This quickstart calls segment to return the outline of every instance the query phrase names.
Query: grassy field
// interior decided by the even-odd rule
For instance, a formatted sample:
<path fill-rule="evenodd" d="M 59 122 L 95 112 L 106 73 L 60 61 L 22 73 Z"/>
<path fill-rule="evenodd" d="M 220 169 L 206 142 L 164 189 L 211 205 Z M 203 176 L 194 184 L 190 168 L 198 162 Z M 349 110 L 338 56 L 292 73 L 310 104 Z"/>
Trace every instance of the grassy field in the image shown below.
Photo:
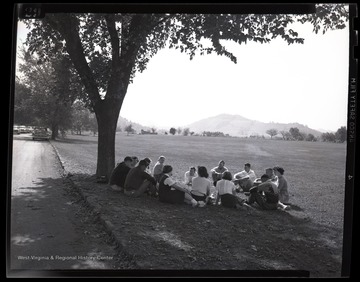
<path fill-rule="evenodd" d="M 289 186 L 290 200 L 292 209 L 286 212 L 276 211 L 243 211 L 228 209 L 218 206 L 208 206 L 202 209 L 193 209 L 185 205 L 172 205 L 160 203 L 155 198 L 145 197 L 133 199 L 115 193 L 105 185 L 96 183 L 91 175 L 96 172 L 97 137 L 70 135 L 66 138 L 51 142 L 58 150 L 66 170 L 73 174 L 72 178 L 104 218 L 114 225 L 113 232 L 123 243 L 143 269 L 255 269 L 301 269 L 310 271 L 311 277 L 331 277 L 340 275 L 342 259 L 346 145 L 317 142 L 302 142 L 275 140 L 255 140 L 235 138 L 219 138 L 188 136 L 144 135 L 127 135 L 121 132 L 116 139 L 116 161 L 120 163 L 126 155 L 136 155 L 141 159 L 149 156 L 153 161 L 151 168 L 161 154 L 166 156 L 166 163 L 174 166 L 174 175 L 179 180 L 183 180 L 184 173 L 190 166 L 204 165 L 210 170 L 222 159 L 232 174 L 243 169 L 244 163 L 250 162 L 257 176 L 263 174 L 266 168 L 279 165 L 284 167 Z M 180 248 L 179 242 L 190 248 Z M 222 247 L 214 249 L 214 242 Z"/>
<path fill-rule="evenodd" d="M 293 206 L 298 208 L 292 211 L 300 217 L 309 217 L 319 223 L 338 228 L 342 228 L 343 220 L 345 179 L 346 145 L 340 144 L 317 142 L 305 142 L 274 140 L 259 140 L 236 138 L 158 135 L 128 135 L 119 132 L 116 138 L 116 162 L 121 162 L 126 155 L 136 155 L 141 159 L 149 156 L 153 161 L 152 168 L 160 154 L 166 157 L 166 163 L 174 167 L 174 175 L 178 180 L 183 180 L 183 175 L 189 166 L 203 165 L 210 169 L 216 166 L 219 160 L 225 160 L 225 165 L 233 174 L 243 169 L 244 163 L 249 162 L 258 177 L 262 175 L 267 167 L 278 165 L 284 168 L 289 187 L 290 201 Z M 59 140 L 54 142 L 61 155 L 73 169 L 72 173 L 83 173 L 94 174 L 96 170 L 97 144 L 97 137 L 91 136 L 80 136 L 70 135 L 65 139 Z"/>

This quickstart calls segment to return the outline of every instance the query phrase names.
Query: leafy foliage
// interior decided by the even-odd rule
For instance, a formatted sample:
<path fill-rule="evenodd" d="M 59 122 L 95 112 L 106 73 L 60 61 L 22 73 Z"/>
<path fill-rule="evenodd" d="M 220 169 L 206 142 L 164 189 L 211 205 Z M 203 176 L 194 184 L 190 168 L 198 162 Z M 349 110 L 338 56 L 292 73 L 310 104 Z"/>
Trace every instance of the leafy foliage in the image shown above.
<path fill-rule="evenodd" d="M 327 133 L 323 133 L 321 136 L 321 139 L 325 142 L 336 142 L 336 138 L 334 133 L 325 132 Z"/>
<path fill-rule="evenodd" d="M 322 134 L 321 137 L 322 141 L 327 142 L 335 142 L 342 143 L 346 141 L 347 137 L 347 130 L 345 126 L 341 126 L 336 132 L 337 133 L 327 132 Z"/>
<path fill-rule="evenodd" d="M 126 131 L 128 136 L 130 133 L 134 133 L 135 131 L 132 126 L 132 124 L 127 125 L 124 129 L 125 133 Z"/>
<path fill-rule="evenodd" d="M 298 128 L 296 127 L 292 128 L 294 127 L 290 128 L 289 132 L 294 140 L 298 140 L 303 138 L 302 137 Z"/>
<path fill-rule="evenodd" d="M 267 43 L 276 38 L 280 37 L 289 44 L 298 43 L 303 43 L 304 39 L 299 37 L 298 33 L 289 27 L 293 23 L 298 22 L 303 23 L 308 22 L 312 24 L 316 33 L 322 28 L 323 34 L 330 29 L 341 29 L 345 28 L 348 17 L 347 7 L 342 4 L 318 4 L 316 14 L 296 15 L 264 14 L 137 14 L 47 14 L 44 19 L 25 22 L 33 29 L 28 35 L 27 42 L 30 52 L 38 52 L 40 61 L 47 60 L 51 54 L 68 53 L 81 76 L 85 86 L 89 88 L 83 99 L 91 99 L 92 104 L 99 102 L 110 86 L 111 77 L 116 73 L 116 69 L 122 68 L 123 76 L 126 82 L 131 82 L 137 72 L 144 71 L 150 59 L 161 49 L 167 46 L 185 53 L 192 59 L 197 54 L 202 55 L 215 53 L 227 57 L 236 64 L 237 58 L 222 44 L 229 39 L 241 45 L 250 41 L 262 43 Z M 75 53 L 79 56 L 83 56 L 89 70 L 85 71 L 76 58 Z M 92 80 L 96 83 L 92 86 L 86 80 Z M 93 91 L 96 84 L 96 95 L 90 91 L 90 87 Z"/>
<path fill-rule="evenodd" d="M 77 76 L 72 73 L 69 67 L 70 61 L 65 57 L 60 56 L 57 58 L 53 57 L 47 61 L 39 64 L 37 58 L 24 51 L 23 56 L 24 63 L 19 65 L 22 72 L 22 79 L 17 79 L 15 92 L 15 120 L 22 120 L 24 124 L 28 124 L 51 127 L 53 132 L 59 128 L 64 129 L 69 127 L 71 122 L 71 106 L 81 86 L 76 80 Z"/>
<path fill-rule="evenodd" d="M 284 140 L 289 140 L 291 139 L 291 135 L 289 131 L 281 130 L 283 131 L 278 132 L 282 135 L 283 139 Z"/>
<path fill-rule="evenodd" d="M 91 128 L 93 132 L 96 132 L 96 129 L 93 125 L 92 127 L 94 118 L 91 114 L 88 109 L 84 107 L 84 105 L 82 101 L 78 100 L 79 101 L 75 101 L 72 107 L 72 128 L 77 134 L 81 135 L 83 131 L 88 130 Z"/>
<path fill-rule="evenodd" d="M 230 135 L 226 134 L 225 134 L 222 132 L 217 131 L 217 132 L 204 131 L 202 134 L 202 136 L 213 137 L 226 137 L 224 136 L 228 137 Z"/>
<path fill-rule="evenodd" d="M 278 133 L 277 129 L 270 129 L 265 132 L 270 135 L 270 136 L 272 140 L 272 137 L 277 135 Z"/>
<path fill-rule="evenodd" d="M 313 30 L 316 34 L 322 29 L 323 34 L 329 30 L 342 29 L 346 28 L 346 23 L 348 20 L 348 7 L 343 4 L 318 4 L 316 7 L 316 14 L 308 14 L 298 17 L 298 21 L 302 23 L 309 22 L 313 25 Z"/>
<path fill-rule="evenodd" d="M 176 130 L 173 126 L 171 129 L 170 127 L 169 133 L 173 135 L 176 133 Z"/>
<path fill-rule="evenodd" d="M 31 114 L 29 114 L 29 112 L 32 108 L 29 104 L 29 98 L 31 95 L 31 90 L 25 85 L 21 83 L 20 82 L 19 78 L 17 77 L 15 81 L 15 92 L 16 94 L 14 98 L 14 124 L 29 125 L 33 124 L 33 118 Z"/>
<path fill-rule="evenodd" d="M 343 126 L 339 128 L 335 134 L 336 141 L 340 143 L 342 143 L 346 141 L 347 139 L 347 130 L 345 126 Z"/>
<path fill-rule="evenodd" d="M 309 133 L 306 137 L 305 140 L 308 141 L 314 142 L 318 140 L 317 139 L 313 134 Z"/>
<path fill-rule="evenodd" d="M 190 133 L 190 128 L 184 128 L 183 133 L 184 136 L 188 136 Z"/>

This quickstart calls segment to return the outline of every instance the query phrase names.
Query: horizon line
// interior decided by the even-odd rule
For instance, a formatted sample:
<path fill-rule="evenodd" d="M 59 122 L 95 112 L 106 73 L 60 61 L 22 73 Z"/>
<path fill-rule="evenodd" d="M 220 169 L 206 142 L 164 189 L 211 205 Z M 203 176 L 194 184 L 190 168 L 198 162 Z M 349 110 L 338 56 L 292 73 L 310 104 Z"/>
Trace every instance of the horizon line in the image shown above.
<path fill-rule="evenodd" d="M 140 122 L 138 121 L 132 120 L 119 114 L 119 119 L 120 117 L 124 119 L 125 119 L 131 123 L 135 123 L 143 127 L 153 128 L 157 128 L 157 130 L 168 130 L 165 128 L 169 127 L 169 128 L 173 127 L 178 128 L 186 128 L 193 123 L 195 123 L 206 119 L 213 118 L 224 115 L 233 116 L 237 116 L 241 117 L 250 121 L 254 121 L 267 124 L 272 124 L 270 123 L 279 124 L 298 124 L 308 128 L 314 130 L 318 131 L 322 133 L 329 132 L 336 132 L 336 130 L 333 130 L 321 128 L 316 129 L 308 126 L 308 125 L 300 123 L 301 122 L 296 121 L 284 123 L 284 122 L 271 121 L 265 122 L 257 120 L 254 120 L 250 119 L 238 114 L 223 113 L 203 118 L 200 119 L 192 122 L 192 123 L 184 125 L 171 125 L 173 126 L 167 125 L 144 125 Z M 343 126 L 347 128 L 346 124 L 339 127 L 339 128 Z"/>

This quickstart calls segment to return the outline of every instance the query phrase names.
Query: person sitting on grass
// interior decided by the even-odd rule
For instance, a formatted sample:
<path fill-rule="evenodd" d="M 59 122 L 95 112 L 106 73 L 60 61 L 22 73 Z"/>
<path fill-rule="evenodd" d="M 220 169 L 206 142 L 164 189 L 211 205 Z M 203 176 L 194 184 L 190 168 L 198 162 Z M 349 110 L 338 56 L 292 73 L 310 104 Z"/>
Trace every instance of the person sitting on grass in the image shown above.
<path fill-rule="evenodd" d="M 284 174 L 284 170 L 283 168 L 279 166 L 275 166 L 274 168 L 274 172 L 275 174 L 278 178 L 278 185 L 277 187 L 279 195 L 279 201 L 284 204 L 287 205 L 289 204 L 289 199 L 288 186 L 287 181 L 283 175 Z"/>
<path fill-rule="evenodd" d="M 198 206 L 199 207 L 203 207 L 206 203 L 197 201 L 190 195 L 190 190 L 187 186 L 177 182 L 172 178 L 172 174 L 173 168 L 169 165 L 164 165 L 163 171 L 163 175 L 159 182 L 159 200 L 160 202 L 176 204 L 179 203 L 184 203 L 190 204 L 194 207 Z"/>
<path fill-rule="evenodd" d="M 196 173 L 196 168 L 193 166 L 189 168 L 189 171 L 185 172 L 184 179 L 185 184 L 189 186 L 193 185 L 192 184 L 192 180 L 193 178 L 198 176 L 197 171 Z"/>
<path fill-rule="evenodd" d="M 128 173 L 131 169 L 133 160 L 131 157 L 127 156 L 128 157 L 125 157 L 123 162 L 119 163 L 114 169 L 111 175 L 110 179 L 109 184 L 114 191 L 124 192 L 124 186 L 126 177 Z"/>
<path fill-rule="evenodd" d="M 242 206 L 251 207 L 247 204 L 246 204 L 244 199 L 242 199 L 238 196 L 237 195 L 236 191 L 236 187 L 232 180 L 232 177 L 231 172 L 227 171 L 223 173 L 223 175 L 222 179 L 218 181 L 216 186 L 217 194 L 215 205 L 218 205 L 220 199 L 221 201 L 221 205 L 231 208 L 235 208 L 240 209 Z"/>
<path fill-rule="evenodd" d="M 124 186 L 125 190 L 124 191 L 125 195 L 132 197 L 137 197 L 141 196 L 146 192 L 150 192 L 151 196 L 156 194 L 156 182 L 155 178 L 146 172 L 145 171 L 148 164 L 145 160 L 141 160 L 137 166 L 131 169 L 126 177 Z"/>
<path fill-rule="evenodd" d="M 149 158 L 148 157 L 144 158 L 144 160 L 147 164 L 145 172 L 151 175 L 150 165 L 152 162 L 153 161 Z"/>
<path fill-rule="evenodd" d="M 265 174 L 267 174 L 270 178 L 273 183 L 274 183 L 277 187 L 279 183 L 278 182 L 278 178 L 275 174 L 273 168 L 268 168 L 265 170 Z"/>
<path fill-rule="evenodd" d="M 275 184 L 271 182 L 271 181 L 270 177 L 266 174 L 262 174 L 261 179 L 262 183 L 250 189 L 250 195 L 247 201 L 248 204 L 251 205 L 256 202 L 260 207 L 261 209 L 268 210 L 276 210 L 278 206 L 279 196 L 277 192 L 277 188 Z"/>
<path fill-rule="evenodd" d="M 164 164 L 165 160 L 165 158 L 164 156 L 160 156 L 157 161 L 153 168 L 153 175 L 155 179 L 159 182 L 161 177 L 162 177 Z"/>
<path fill-rule="evenodd" d="M 233 180 L 234 184 L 239 186 L 238 189 L 238 191 L 249 192 L 251 187 L 253 187 L 253 181 L 251 180 L 249 175 L 245 171 L 241 171 L 241 172 L 236 173 L 233 178 Z"/>
<path fill-rule="evenodd" d="M 221 160 L 220 160 L 217 166 L 211 169 L 211 173 L 213 181 L 213 184 L 216 188 L 216 183 L 217 181 L 222 179 L 222 176 L 225 171 L 229 171 L 228 170 L 224 165 L 225 165 L 225 161 Z"/>
<path fill-rule="evenodd" d="M 266 168 L 265 173 L 266 174 L 270 177 L 271 181 L 277 186 L 278 186 L 278 178 L 274 173 L 274 172 L 273 168 Z M 261 178 L 257 178 L 254 182 L 254 185 L 260 184 L 261 182 Z"/>
<path fill-rule="evenodd" d="M 209 175 L 205 166 L 199 166 L 198 169 L 198 176 L 193 178 L 192 181 L 192 185 L 191 194 L 194 199 L 198 201 L 203 201 L 206 203 L 208 203 L 210 195 L 210 191 L 212 186 L 211 181 L 208 179 Z"/>
<path fill-rule="evenodd" d="M 137 156 L 130 157 L 132 158 L 131 168 L 134 168 L 139 162 L 139 160 Z"/>
<path fill-rule="evenodd" d="M 235 178 L 237 174 L 240 174 L 245 175 L 245 173 L 250 177 L 248 178 L 252 181 L 250 182 L 254 182 L 257 177 L 256 176 L 255 172 L 251 169 L 251 165 L 250 163 L 246 163 L 244 166 L 244 170 L 243 170 L 240 172 L 234 175 Z"/>

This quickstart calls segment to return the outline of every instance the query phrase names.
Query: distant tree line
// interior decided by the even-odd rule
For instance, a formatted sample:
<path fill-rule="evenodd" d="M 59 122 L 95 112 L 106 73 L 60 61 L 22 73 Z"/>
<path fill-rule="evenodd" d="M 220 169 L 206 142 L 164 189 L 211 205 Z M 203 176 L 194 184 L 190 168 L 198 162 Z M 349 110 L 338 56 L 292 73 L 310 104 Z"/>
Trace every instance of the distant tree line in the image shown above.
<path fill-rule="evenodd" d="M 183 129 L 179 127 L 180 128 L 171 127 L 169 131 L 170 134 L 174 135 L 177 133 L 178 135 L 189 136 L 189 135 L 192 136 L 196 133 L 194 131 L 190 131 L 190 128 L 185 128 Z M 229 137 L 229 134 L 225 134 L 222 132 L 216 131 L 218 132 L 204 131 L 199 135 L 209 137 Z M 166 131 L 165 134 L 168 134 Z M 195 135 L 198 136 L 198 134 Z"/>
<path fill-rule="evenodd" d="M 169 130 L 169 133 L 173 135 L 175 135 L 177 133 L 179 135 L 181 135 L 181 132 L 183 136 L 194 135 L 195 132 L 191 131 L 190 132 L 190 128 L 186 128 L 182 129 L 183 128 L 179 127 L 176 129 L 175 127 L 171 127 Z M 165 134 L 168 134 L 166 131 Z"/>
<path fill-rule="evenodd" d="M 282 135 L 282 139 L 284 140 L 309 141 L 314 142 L 318 141 L 329 142 L 333 142 L 342 143 L 346 141 L 346 139 L 347 131 L 345 126 L 343 126 L 338 129 L 336 133 L 328 133 L 330 132 L 323 133 L 320 137 L 320 141 L 319 138 L 310 133 L 308 134 L 300 131 L 297 127 L 293 127 L 288 131 L 282 130 L 284 131 L 279 131 L 276 129 L 270 129 L 265 132 L 270 136 L 271 140 L 274 136 L 280 134 Z"/>
<path fill-rule="evenodd" d="M 14 118 L 14 123 L 23 125 L 49 127 L 52 132 L 51 138 L 54 139 L 59 136 L 59 133 L 64 136 L 69 129 L 74 133 L 80 134 L 84 131 L 92 131 L 94 135 L 97 133 L 97 121 L 94 113 L 84 106 L 87 104 L 79 99 L 79 95 L 83 93 L 84 89 L 79 78 L 71 67 L 71 64 L 68 58 L 64 56 L 57 56 L 49 57 L 48 60 L 40 64 L 38 62 L 38 58 L 23 49 L 21 51 L 23 63 L 19 65 L 21 73 L 21 77 L 16 77 L 15 81 Z"/>
<path fill-rule="evenodd" d="M 157 133 L 155 128 L 151 128 L 151 131 L 147 130 L 145 130 L 141 129 L 141 134 L 145 135 L 148 134 L 152 135 L 156 135 L 159 133 Z"/>
<path fill-rule="evenodd" d="M 229 137 L 229 134 L 225 134 L 222 132 L 217 131 L 215 132 L 207 131 L 203 131 L 202 136 L 213 137 Z"/>
<path fill-rule="evenodd" d="M 342 143 L 346 141 L 347 139 L 347 130 L 345 126 L 342 126 L 337 130 L 335 134 L 327 132 L 322 134 L 321 137 L 324 142 L 333 142 Z"/>
<path fill-rule="evenodd" d="M 52 134 L 51 138 L 54 139 L 60 135 L 64 137 L 67 131 L 71 131 L 71 133 L 80 135 L 85 131 L 91 131 L 95 136 L 98 131 L 95 114 L 85 107 L 83 102 L 79 100 L 63 102 L 65 101 L 59 101 L 50 95 L 45 95 L 52 89 L 44 87 L 30 87 L 16 79 L 15 86 L 16 96 L 15 94 L 16 100 L 14 104 L 14 123 L 23 125 L 47 127 L 51 129 Z M 44 82 L 38 80 L 32 83 L 38 86 Z M 55 86 L 52 90 L 56 91 Z"/>
<path fill-rule="evenodd" d="M 328 132 L 324 133 L 320 136 L 315 136 L 309 132 L 309 134 L 302 132 L 296 127 L 291 127 L 288 132 L 284 130 L 280 131 L 274 128 L 266 131 L 266 132 L 270 137 L 271 139 L 277 135 L 281 135 L 283 140 L 292 141 L 305 141 L 314 142 L 318 141 L 342 143 L 346 141 L 347 131 L 345 126 L 338 128 L 337 133 L 330 133 Z M 171 127 L 168 132 L 164 132 L 165 136 L 169 134 L 174 135 L 176 134 L 186 136 L 191 135 L 192 137 L 195 133 L 194 131 L 190 131 L 190 128 L 180 128 Z M 199 135 L 209 137 L 228 137 L 231 135 L 218 131 L 214 132 L 210 131 L 204 131 Z M 130 125 L 125 126 L 124 130 L 128 135 L 136 133 L 136 131 L 131 123 Z M 156 132 L 156 128 L 151 128 L 151 131 L 141 129 L 141 134 L 159 134 Z M 85 125 L 90 124 L 86 120 L 86 118 L 81 118 L 82 112 L 78 110 L 79 116 L 78 120 L 84 120 L 83 124 Z M 250 138 L 260 138 L 265 139 L 265 135 L 251 135 Z M 121 131 L 121 127 L 117 129 Z M 87 128 L 92 128 L 88 126 Z"/>
<path fill-rule="evenodd" d="M 127 135 L 136 133 L 136 130 L 134 129 L 132 124 L 128 124 L 130 125 L 125 126 L 124 131 L 127 132 Z"/>

